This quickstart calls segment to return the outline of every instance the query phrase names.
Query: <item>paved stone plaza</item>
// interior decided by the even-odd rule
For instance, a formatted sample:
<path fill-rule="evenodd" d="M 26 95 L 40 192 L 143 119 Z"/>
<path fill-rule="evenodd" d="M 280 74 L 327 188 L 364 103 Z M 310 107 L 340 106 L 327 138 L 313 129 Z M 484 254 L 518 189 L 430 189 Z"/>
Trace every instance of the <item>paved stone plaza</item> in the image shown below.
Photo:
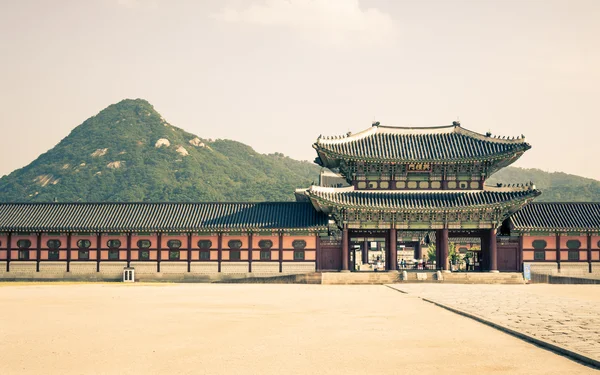
<path fill-rule="evenodd" d="M 3 318 L 0 322 L 0 374 L 121 374 L 125 373 L 216 374 L 399 374 L 462 374 L 466 373 L 535 374 L 579 374 L 596 373 L 591 368 L 424 301 L 417 297 L 382 286 L 272 285 L 210 284 L 22 284 L 0 283 L 0 296 Z M 482 305 L 495 303 L 486 298 Z M 482 286 L 481 298 L 487 294 Z"/>
<path fill-rule="evenodd" d="M 511 329 L 600 361 L 600 285 L 551 285 L 543 284 L 515 286 L 511 285 L 426 285 L 408 284 L 391 286 L 394 288 L 448 307 L 457 309 Z"/>

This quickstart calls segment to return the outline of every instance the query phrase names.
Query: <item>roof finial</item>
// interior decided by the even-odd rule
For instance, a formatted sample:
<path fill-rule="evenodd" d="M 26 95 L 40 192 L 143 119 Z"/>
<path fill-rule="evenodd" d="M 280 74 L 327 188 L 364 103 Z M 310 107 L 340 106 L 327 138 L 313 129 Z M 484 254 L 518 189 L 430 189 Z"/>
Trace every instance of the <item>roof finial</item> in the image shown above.
<path fill-rule="evenodd" d="M 459 126 L 460 128 L 460 123 L 458 119 L 458 118 L 457 116 L 457 120 L 452 122 L 453 127 L 454 126 Z"/>
<path fill-rule="evenodd" d="M 373 121 L 372 124 L 373 127 L 378 127 L 380 124 L 380 122 L 378 121 Z"/>

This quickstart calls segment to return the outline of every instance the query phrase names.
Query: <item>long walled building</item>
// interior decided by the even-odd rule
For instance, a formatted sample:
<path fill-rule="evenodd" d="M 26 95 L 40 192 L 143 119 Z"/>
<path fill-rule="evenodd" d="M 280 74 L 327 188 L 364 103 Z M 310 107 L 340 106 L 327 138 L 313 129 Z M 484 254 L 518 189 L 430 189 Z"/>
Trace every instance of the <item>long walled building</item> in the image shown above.
<path fill-rule="evenodd" d="M 324 168 L 319 185 L 296 190 L 297 202 L 233 203 L 0 203 L 0 279 L 76 279 L 119 280 L 125 267 L 134 268 L 138 279 L 207 280 L 231 276 L 299 274 L 321 271 L 396 271 L 408 248 L 414 252 L 414 260 L 425 258 L 423 246 L 435 247 L 436 269 L 450 271 L 449 242 L 463 238 L 478 238 L 481 246 L 471 270 L 488 272 L 521 271 L 527 263 L 537 272 L 575 274 L 600 274 L 600 203 L 531 203 L 541 193 L 532 183 L 516 186 L 487 186 L 486 179 L 500 169 L 512 163 L 531 147 L 523 138 L 503 139 L 468 131 L 455 122 L 449 126 L 422 128 L 386 127 L 377 123 L 363 132 L 328 138 L 319 137 L 313 146 L 317 152 L 316 162 Z"/>

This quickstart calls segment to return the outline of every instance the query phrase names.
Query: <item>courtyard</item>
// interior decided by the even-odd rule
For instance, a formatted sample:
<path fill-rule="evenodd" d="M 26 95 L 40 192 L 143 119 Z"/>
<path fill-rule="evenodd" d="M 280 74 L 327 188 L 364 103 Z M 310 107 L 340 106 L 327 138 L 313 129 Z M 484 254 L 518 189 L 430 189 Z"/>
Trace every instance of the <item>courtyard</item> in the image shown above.
<path fill-rule="evenodd" d="M 406 294 L 382 285 L 348 286 L 304 285 L 194 284 L 154 284 L 0 283 L 0 302 L 3 318 L 0 322 L 0 374 L 96 374 L 170 373 L 185 374 L 399 374 L 463 374 L 467 373 L 528 374 L 579 374 L 596 373 L 593 369 L 423 300 L 419 297 L 465 299 L 465 304 L 479 304 L 482 311 L 497 311 L 505 299 L 492 297 L 532 293 L 538 296 L 542 307 L 550 300 L 560 300 L 559 309 L 566 314 L 575 314 L 580 307 L 589 319 L 588 310 L 600 307 L 599 287 L 585 286 L 516 285 L 512 286 L 477 285 L 404 285 Z M 519 300 L 529 313 L 536 308 L 536 299 Z M 592 333 L 599 329 L 592 319 L 587 328 Z"/>

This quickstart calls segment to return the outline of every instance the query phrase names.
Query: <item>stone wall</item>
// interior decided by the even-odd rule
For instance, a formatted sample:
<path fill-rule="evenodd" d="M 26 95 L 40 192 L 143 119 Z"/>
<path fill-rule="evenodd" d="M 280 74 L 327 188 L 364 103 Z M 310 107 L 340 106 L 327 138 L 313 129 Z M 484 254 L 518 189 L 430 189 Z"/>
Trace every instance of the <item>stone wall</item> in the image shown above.
<path fill-rule="evenodd" d="M 252 263 L 252 273 L 249 272 L 249 262 L 221 262 L 221 272 L 219 272 L 219 265 L 217 261 L 205 262 L 191 262 L 188 273 L 188 262 L 184 261 L 175 262 L 171 261 L 164 261 L 160 263 L 160 272 L 157 272 L 158 261 L 131 261 L 129 266 L 134 268 L 136 280 L 141 281 L 175 281 L 179 282 L 194 281 L 205 282 L 225 279 L 255 277 L 261 278 L 282 275 L 306 274 L 315 272 L 315 262 L 286 262 L 282 263 L 283 273 L 279 272 L 280 263 L 276 261 L 261 262 L 257 261 Z M 71 261 L 67 270 L 67 261 L 43 261 L 39 263 L 39 272 L 36 272 L 37 261 L 11 261 L 10 266 L 10 272 L 6 272 L 6 261 L 0 261 L 0 279 L 10 280 L 21 279 L 61 280 L 106 281 L 121 281 L 123 276 L 123 270 L 127 265 L 126 261 Z"/>
<path fill-rule="evenodd" d="M 279 262 L 253 262 L 252 265 L 252 274 L 266 273 L 270 274 L 275 273 L 279 273 Z"/>
<path fill-rule="evenodd" d="M 282 265 L 282 273 L 289 274 L 293 274 L 308 273 L 315 272 L 316 268 L 316 263 L 312 262 L 284 262 Z"/>
<path fill-rule="evenodd" d="M 152 275 L 157 273 L 157 262 L 153 261 L 131 261 L 129 266 L 135 268 L 135 273 L 136 277 L 147 275 Z"/>
<path fill-rule="evenodd" d="M 558 263 L 554 262 L 528 262 L 524 264 L 529 264 L 531 268 L 531 272 L 533 273 L 542 274 L 558 274 Z"/>
<path fill-rule="evenodd" d="M 96 262 L 84 261 L 72 261 L 69 266 L 70 270 L 69 274 L 70 273 L 72 277 L 90 275 L 96 275 Z"/>
<path fill-rule="evenodd" d="M 67 262 L 63 261 L 49 261 L 47 262 L 40 262 L 38 275 L 36 275 L 37 277 L 55 279 L 60 279 L 64 278 L 67 271 Z"/>
<path fill-rule="evenodd" d="M 218 262 L 194 262 L 192 263 L 191 264 L 190 273 L 195 274 L 217 274 L 218 272 Z"/>
<path fill-rule="evenodd" d="M 221 266 L 221 272 L 224 273 L 244 273 L 244 274 L 249 272 L 249 264 L 246 262 L 233 262 L 229 263 L 222 263 Z"/>
<path fill-rule="evenodd" d="M 580 276 L 585 275 L 583 276 L 589 275 L 589 262 L 581 263 L 573 263 L 561 262 L 560 267 L 559 274 L 563 276 Z"/>
<path fill-rule="evenodd" d="M 123 275 L 123 269 L 127 266 L 127 262 L 117 261 L 119 262 L 100 262 L 100 278 L 108 280 L 118 280 L 122 279 Z"/>

